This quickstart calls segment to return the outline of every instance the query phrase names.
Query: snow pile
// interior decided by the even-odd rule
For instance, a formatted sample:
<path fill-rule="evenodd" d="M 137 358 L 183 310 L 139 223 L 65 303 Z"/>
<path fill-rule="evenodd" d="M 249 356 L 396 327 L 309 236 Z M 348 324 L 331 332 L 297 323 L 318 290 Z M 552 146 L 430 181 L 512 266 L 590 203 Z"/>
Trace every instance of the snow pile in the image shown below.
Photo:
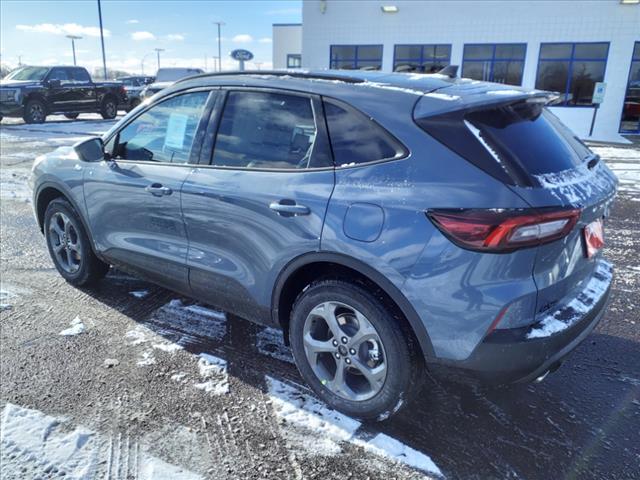
<path fill-rule="evenodd" d="M 560 172 L 534 175 L 541 187 L 549 189 L 554 196 L 562 201 L 566 200 L 575 205 L 581 203 L 597 196 L 602 196 L 610 193 L 615 184 L 615 177 L 609 173 L 601 161 L 593 169 L 589 169 L 587 164 L 582 164 L 572 169 L 564 170 Z"/>
<path fill-rule="evenodd" d="M 72 322 L 70 323 L 70 327 L 60 332 L 59 335 L 64 336 L 73 336 L 78 335 L 82 333 L 86 330 L 85 326 L 79 316 L 76 316 Z"/>
<path fill-rule="evenodd" d="M 599 302 L 611 283 L 613 270 L 611 264 L 602 259 L 597 265 L 592 277 L 584 287 L 580 294 L 565 305 L 544 318 L 527 335 L 527 339 L 542 338 L 555 334 L 570 327 L 580 320 Z"/>
<path fill-rule="evenodd" d="M 433 98 L 446 101 L 456 101 L 460 99 L 462 97 L 455 95 L 451 95 L 444 93 L 430 92 L 432 93 L 427 93 L 423 96 Z"/>
<path fill-rule="evenodd" d="M 2 478 L 41 478 L 63 477 L 69 479 L 83 479 L 94 478 L 96 473 L 98 448 L 97 440 L 93 432 L 80 428 L 69 431 L 64 425 L 64 420 L 52 417 L 35 410 L 24 408 L 8 403 L 3 410 L 0 443 L 2 463 L 0 470 Z"/>
<path fill-rule="evenodd" d="M 221 395 L 229 392 L 229 385 L 226 360 L 202 352 L 199 357 L 198 364 L 199 372 L 204 381 L 199 383 L 194 384 L 195 388 L 205 391 L 207 393 L 211 393 L 215 395 Z"/>
<path fill-rule="evenodd" d="M 256 345 L 260 353 L 277 359 L 285 362 L 294 363 L 294 360 L 291 351 L 284 343 L 282 331 L 269 327 L 265 327 L 256 336 Z"/>
<path fill-rule="evenodd" d="M 334 455 L 341 452 L 340 442 L 347 442 L 381 458 L 419 469 L 429 474 L 441 476 L 441 472 L 430 457 L 385 434 L 380 433 L 370 439 L 358 434 L 361 423 L 328 407 L 301 387 L 297 387 L 266 376 L 269 397 L 276 416 L 282 420 L 283 432 L 290 442 L 300 444 L 313 454 Z"/>
<path fill-rule="evenodd" d="M 422 96 L 425 92 L 421 91 L 408 88 L 400 87 L 384 83 L 374 82 L 370 81 L 366 81 L 361 83 L 355 83 L 354 86 L 360 86 L 376 88 L 386 90 L 399 92 L 413 95 Z"/>

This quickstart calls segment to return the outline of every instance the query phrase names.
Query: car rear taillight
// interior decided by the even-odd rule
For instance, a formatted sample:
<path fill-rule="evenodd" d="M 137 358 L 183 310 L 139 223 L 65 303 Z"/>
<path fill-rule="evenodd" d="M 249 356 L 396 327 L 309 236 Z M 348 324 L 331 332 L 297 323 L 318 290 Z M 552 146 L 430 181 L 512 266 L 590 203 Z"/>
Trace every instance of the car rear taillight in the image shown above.
<path fill-rule="evenodd" d="M 553 209 L 519 210 L 501 209 L 490 210 L 480 209 L 434 209 L 427 212 L 428 216 L 444 235 L 460 246 L 468 249 L 491 252 L 508 252 L 521 248 L 534 246 L 560 239 L 568 234 L 576 224 L 580 216 L 581 209 L 565 209 L 561 210 Z"/>

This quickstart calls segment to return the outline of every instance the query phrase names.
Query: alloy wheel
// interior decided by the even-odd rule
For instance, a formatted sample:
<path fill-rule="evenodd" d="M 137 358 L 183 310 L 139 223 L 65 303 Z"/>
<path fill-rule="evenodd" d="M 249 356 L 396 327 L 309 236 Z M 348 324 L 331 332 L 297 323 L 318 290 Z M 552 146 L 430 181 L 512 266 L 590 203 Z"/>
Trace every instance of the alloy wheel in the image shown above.
<path fill-rule="evenodd" d="M 30 106 L 30 115 L 32 119 L 35 123 L 39 123 L 43 121 L 45 116 L 44 114 L 44 110 L 41 104 L 37 103 L 35 103 Z"/>
<path fill-rule="evenodd" d="M 387 365 L 383 342 L 375 328 L 365 316 L 355 308 L 344 303 L 331 301 L 322 303 L 313 308 L 305 320 L 303 335 L 303 344 L 307 359 L 314 373 L 323 385 L 334 394 L 351 401 L 362 401 L 374 397 L 383 387 L 387 374 Z"/>
<path fill-rule="evenodd" d="M 77 231 L 68 216 L 61 212 L 56 212 L 51 216 L 49 224 L 49 233 L 48 240 L 57 262 L 62 269 L 69 273 L 75 273 L 80 269 L 82 260 L 81 247 L 81 241 Z"/>

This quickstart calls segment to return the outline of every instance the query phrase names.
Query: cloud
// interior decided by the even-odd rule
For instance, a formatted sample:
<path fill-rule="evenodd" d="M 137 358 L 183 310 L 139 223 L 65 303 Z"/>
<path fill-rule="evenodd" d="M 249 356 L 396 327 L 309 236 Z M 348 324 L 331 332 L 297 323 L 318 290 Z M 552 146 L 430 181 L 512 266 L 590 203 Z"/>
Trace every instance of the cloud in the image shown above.
<path fill-rule="evenodd" d="M 237 43 L 250 43 L 253 41 L 253 37 L 251 35 L 247 34 L 237 34 L 239 35 L 235 35 L 232 39 L 232 42 Z"/>
<path fill-rule="evenodd" d="M 138 31 L 131 34 L 131 38 L 136 41 L 152 40 L 156 39 L 155 35 L 150 32 L 146 31 Z"/>
<path fill-rule="evenodd" d="M 127 24 L 136 24 L 140 23 L 139 20 L 135 19 L 131 19 L 124 22 Z"/>
<path fill-rule="evenodd" d="M 266 37 L 259 39 L 259 43 L 266 44 L 270 44 L 272 43 L 272 39 L 269 37 Z"/>
<path fill-rule="evenodd" d="M 27 25 L 16 25 L 16 29 L 21 31 L 30 32 L 55 34 L 56 35 L 74 35 L 92 37 L 100 37 L 100 29 L 96 27 L 85 26 L 73 23 L 59 24 L 41 23 L 43 24 Z M 103 29 L 103 33 L 105 37 L 109 37 L 111 34 L 108 29 Z"/>
<path fill-rule="evenodd" d="M 278 9 L 266 11 L 265 14 L 270 15 L 301 15 L 301 9 L 299 8 L 285 8 L 281 9 Z"/>
<path fill-rule="evenodd" d="M 172 41 L 184 41 L 185 38 L 184 35 L 178 34 L 168 34 L 167 36 L 166 34 L 166 39 Z"/>

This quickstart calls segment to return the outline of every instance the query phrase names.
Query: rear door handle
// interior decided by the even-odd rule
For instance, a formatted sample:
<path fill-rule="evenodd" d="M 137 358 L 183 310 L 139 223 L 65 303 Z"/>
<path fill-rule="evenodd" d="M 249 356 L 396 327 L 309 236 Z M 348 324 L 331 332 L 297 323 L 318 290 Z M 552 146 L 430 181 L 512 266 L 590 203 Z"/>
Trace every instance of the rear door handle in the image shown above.
<path fill-rule="evenodd" d="M 171 195 L 172 193 L 172 189 L 168 187 L 166 187 L 158 183 L 155 183 L 145 187 L 145 191 L 155 196 L 160 196 Z"/>
<path fill-rule="evenodd" d="M 308 207 L 294 203 L 282 203 L 283 199 L 279 202 L 272 202 L 269 206 L 269 208 L 275 211 L 280 215 L 284 216 L 307 215 L 310 213 L 310 209 Z"/>

